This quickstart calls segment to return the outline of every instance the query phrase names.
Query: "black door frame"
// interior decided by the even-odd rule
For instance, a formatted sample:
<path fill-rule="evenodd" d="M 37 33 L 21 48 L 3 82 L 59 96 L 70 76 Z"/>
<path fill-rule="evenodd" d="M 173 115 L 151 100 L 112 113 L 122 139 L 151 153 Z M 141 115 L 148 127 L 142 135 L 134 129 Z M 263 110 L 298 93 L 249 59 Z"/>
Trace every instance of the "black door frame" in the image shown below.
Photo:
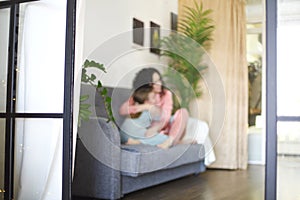
<path fill-rule="evenodd" d="M 19 5 L 23 3 L 33 2 L 39 0 L 9 0 L 0 2 L 0 9 L 10 9 L 9 41 L 7 73 L 7 86 L 6 109 L 5 113 L 0 113 L 0 119 L 6 119 L 5 128 L 5 150 L 4 195 L 4 200 L 10 200 L 14 199 L 13 193 L 14 179 L 14 162 L 15 120 L 18 118 L 63 118 L 63 145 L 62 188 L 62 200 L 71 199 L 72 168 L 73 136 L 73 105 L 74 83 L 74 68 L 75 46 L 76 2 L 76 0 L 67 0 L 66 31 L 65 56 L 65 66 L 64 89 L 64 106 L 63 113 L 17 113 L 15 109 L 16 85 L 16 77 L 17 59 L 18 45 L 19 11 Z"/>
<path fill-rule="evenodd" d="M 65 71 L 64 96 L 63 131 L 63 150 L 62 187 L 62 200 L 71 200 L 72 196 L 72 184 L 73 152 L 73 106 L 74 84 L 74 72 L 75 50 L 75 45 L 76 23 L 76 0 L 67 0 L 66 29 L 65 59 Z"/>

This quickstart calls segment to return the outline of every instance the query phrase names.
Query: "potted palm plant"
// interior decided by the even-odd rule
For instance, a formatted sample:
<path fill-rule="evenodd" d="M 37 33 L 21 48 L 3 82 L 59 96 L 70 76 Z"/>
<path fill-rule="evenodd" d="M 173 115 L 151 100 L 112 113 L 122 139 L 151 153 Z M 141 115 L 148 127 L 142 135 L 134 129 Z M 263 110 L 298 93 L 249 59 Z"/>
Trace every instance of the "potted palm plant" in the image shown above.
<path fill-rule="evenodd" d="M 175 109 L 180 106 L 189 109 L 189 105 L 193 98 L 191 97 L 201 97 L 201 88 L 199 88 L 198 84 L 201 77 L 201 72 L 207 68 L 201 61 L 203 60 L 203 56 L 210 46 L 210 42 L 212 41 L 212 34 L 215 28 L 213 20 L 209 17 L 213 10 L 210 9 L 204 10 L 202 3 L 200 4 L 194 1 L 195 6 L 193 8 L 189 7 L 185 7 L 184 10 L 183 18 L 179 19 L 178 24 L 178 33 L 174 32 L 167 37 L 163 38 L 161 42 L 162 50 L 161 55 L 169 58 L 168 69 L 165 69 L 164 76 L 168 85 L 176 94 L 178 98 L 174 99 L 175 105 Z"/>

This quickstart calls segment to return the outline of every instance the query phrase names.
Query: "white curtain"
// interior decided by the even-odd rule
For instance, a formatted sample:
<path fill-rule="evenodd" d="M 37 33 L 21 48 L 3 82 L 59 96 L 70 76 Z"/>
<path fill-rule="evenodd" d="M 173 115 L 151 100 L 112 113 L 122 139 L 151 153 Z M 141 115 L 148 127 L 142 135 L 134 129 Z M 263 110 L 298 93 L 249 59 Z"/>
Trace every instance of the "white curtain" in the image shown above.
<path fill-rule="evenodd" d="M 64 85 L 65 44 L 66 24 L 66 0 L 43 0 L 41 1 L 27 4 L 24 10 L 24 20 L 21 40 L 22 42 L 21 49 L 17 91 L 17 112 L 23 112 L 52 113 L 63 113 Z M 31 199 L 56 200 L 61 199 L 62 183 L 62 143 L 63 123 L 62 119 L 18 119 L 16 125 L 16 131 L 15 190 L 15 195 L 16 199 L 24 200 Z M 76 53 L 75 81 L 74 110 L 74 148 L 76 140 L 79 94 L 80 68 L 82 61 L 82 43 L 83 29 L 81 23 L 76 40 L 78 46 Z M 83 18 L 83 14 L 81 11 L 82 1 L 78 1 L 77 18 Z"/>
<path fill-rule="evenodd" d="M 247 166 L 247 126 L 248 92 L 248 82 L 246 56 L 246 26 L 245 1 L 241 0 L 197 0 L 198 3 L 203 3 L 203 9 L 212 9 L 213 12 L 211 16 L 215 23 L 216 28 L 213 35 L 213 39 L 211 48 L 208 53 L 213 65 L 209 65 L 205 79 L 210 85 L 209 91 L 204 91 L 203 98 L 198 101 L 202 119 L 210 120 L 212 115 L 220 115 L 223 113 L 218 110 L 213 110 L 219 100 L 218 95 L 212 96 L 212 102 L 209 97 L 214 89 L 221 92 L 222 88 L 217 88 L 216 82 L 217 78 L 216 73 L 212 73 L 213 70 L 217 70 L 222 79 L 225 95 L 225 102 L 221 98 L 220 104 L 225 104 L 225 119 L 218 119 L 213 121 L 208 121 L 212 140 L 217 159 L 210 167 L 216 168 L 237 169 L 245 169 Z M 184 6 L 194 7 L 194 1 L 186 0 L 179 0 L 179 8 L 178 15 L 179 21 L 183 16 Z M 216 120 L 221 120 L 223 126 L 216 127 L 220 122 Z"/>

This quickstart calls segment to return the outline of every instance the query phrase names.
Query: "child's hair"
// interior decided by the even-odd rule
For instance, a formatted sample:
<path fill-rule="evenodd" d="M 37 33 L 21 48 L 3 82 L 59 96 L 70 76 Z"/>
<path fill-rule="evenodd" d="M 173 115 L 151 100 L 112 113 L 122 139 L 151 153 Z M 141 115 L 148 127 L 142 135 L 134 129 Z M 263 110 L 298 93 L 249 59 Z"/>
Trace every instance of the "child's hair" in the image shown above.
<path fill-rule="evenodd" d="M 134 91 L 132 95 L 133 96 L 133 100 L 138 103 L 141 104 L 143 104 L 148 98 L 149 93 L 152 91 L 152 88 L 148 87 L 140 87 Z"/>
<path fill-rule="evenodd" d="M 132 95 L 132 97 L 134 101 L 135 102 L 141 104 L 143 104 L 148 98 L 149 93 L 152 91 L 152 87 L 146 86 L 142 87 L 140 87 L 135 90 Z M 141 112 L 138 112 L 140 113 L 130 114 L 131 118 L 138 118 L 141 114 Z"/>

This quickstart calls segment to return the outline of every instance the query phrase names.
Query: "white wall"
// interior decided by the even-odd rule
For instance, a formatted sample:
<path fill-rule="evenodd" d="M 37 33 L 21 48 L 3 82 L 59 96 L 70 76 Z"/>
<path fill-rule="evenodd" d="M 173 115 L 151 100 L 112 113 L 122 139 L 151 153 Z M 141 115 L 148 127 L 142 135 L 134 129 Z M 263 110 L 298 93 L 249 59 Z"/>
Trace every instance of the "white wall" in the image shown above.
<path fill-rule="evenodd" d="M 149 34 L 150 21 L 153 21 L 161 26 L 161 36 L 168 34 L 168 31 L 164 31 L 164 29 L 170 30 L 170 13 L 172 12 L 177 13 L 178 4 L 178 0 L 154 0 L 150 1 L 130 0 L 87 0 L 86 5 L 85 32 L 84 43 L 84 57 L 103 63 L 107 69 L 107 73 L 101 76 L 102 82 L 106 85 L 116 86 L 118 83 L 122 86 L 131 88 L 131 83 L 136 71 L 138 71 L 141 67 L 152 66 L 161 66 L 166 61 L 155 54 L 149 52 L 150 35 Z M 132 43 L 132 23 L 134 17 L 144 22 L 145 31 L 144 40 L 144 49 Z"/>

